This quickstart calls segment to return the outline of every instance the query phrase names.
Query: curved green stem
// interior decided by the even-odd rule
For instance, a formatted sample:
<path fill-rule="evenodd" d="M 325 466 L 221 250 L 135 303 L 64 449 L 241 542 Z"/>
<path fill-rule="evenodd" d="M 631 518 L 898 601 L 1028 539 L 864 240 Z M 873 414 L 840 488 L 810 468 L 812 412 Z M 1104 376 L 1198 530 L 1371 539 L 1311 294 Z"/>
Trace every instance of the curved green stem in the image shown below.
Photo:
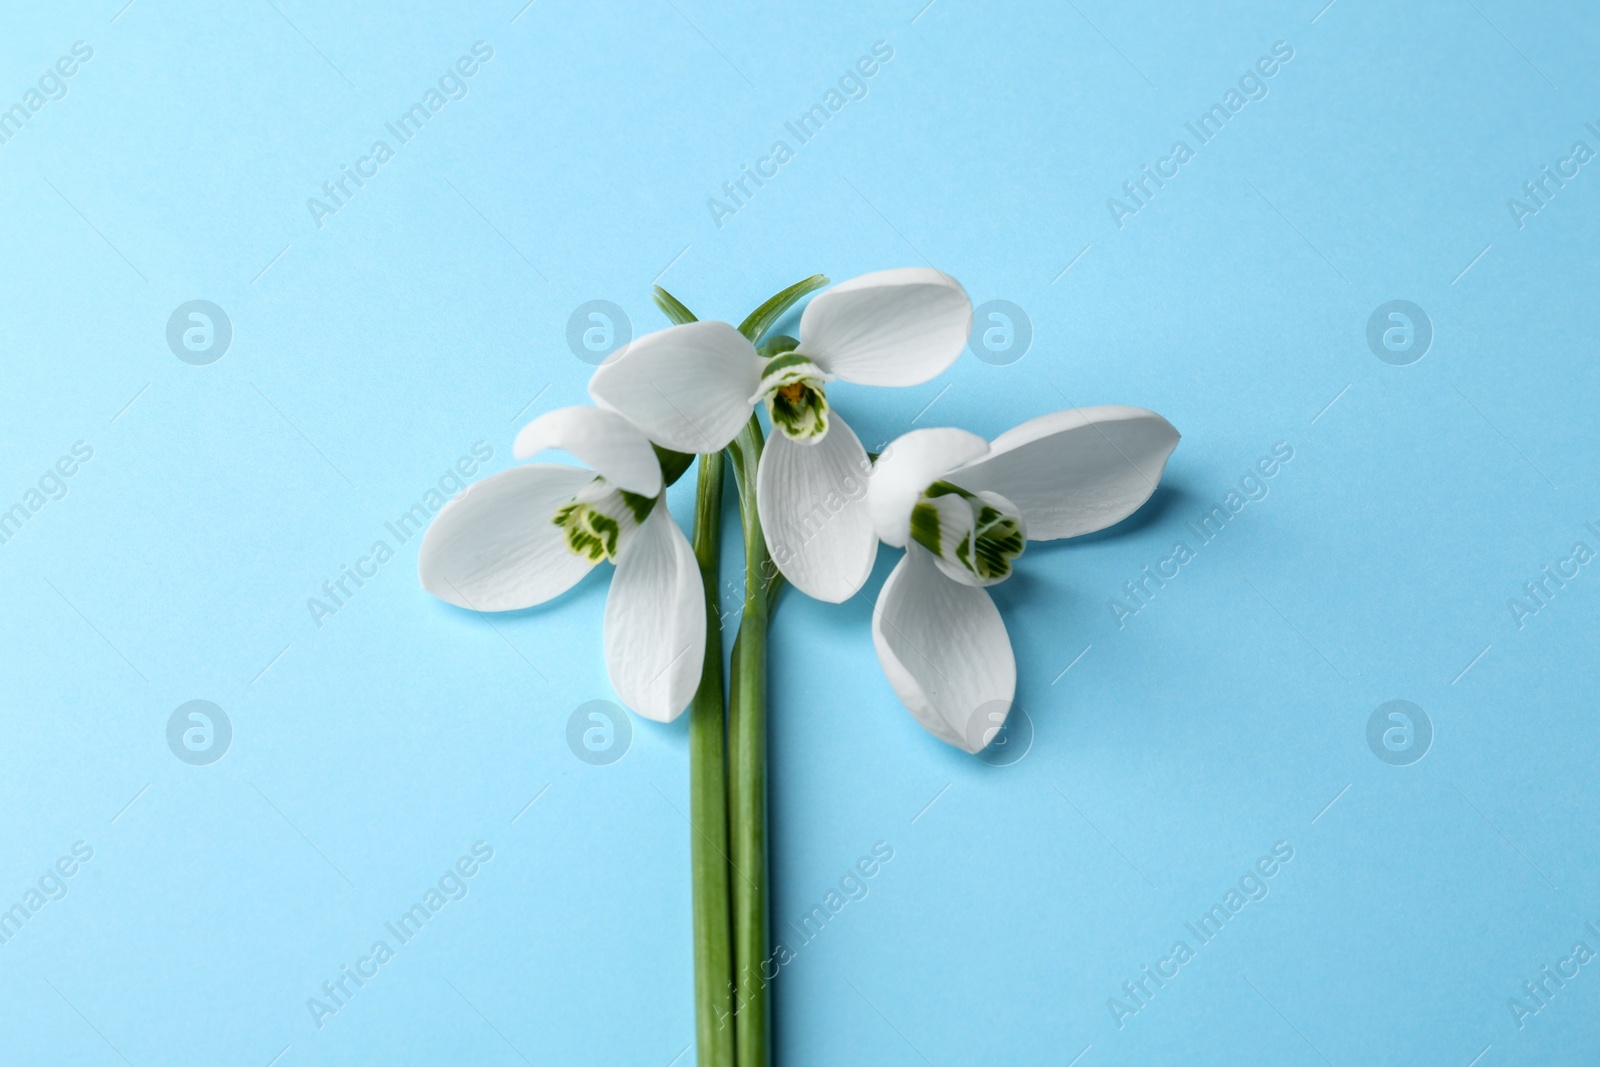
<path fill-rule="evenodd" d="M 734 1067 L 732 932 L 729 889 L 727 795 L 722 662 L 718 597 L 721 512 L 725 461 L 720 453 L 700 457 L 693 546 L 705 590 L 707 633 L 701 680 L 690 706 L 689 739 L 690 752 L 691 864 L 693 879 L 693 933 L 697 1046 L 699 1067 Z"/>
<path fill-rule="evenodd" d="M 769 940 L 768 915 L 766 657 L 768 610 L 768 554 L 756 507 L 755 475 L 764 440 L 759 424 L 753 416 L 730 448 L 737 478 L 744 535 L 746 587 L 743 613 L 733 650 L 728 727 L 730 758 L 730 830 L 734 942 L 737 1000 L 735 1027 L 738 1067 L 768 1067 L 770 1060 Z"/>

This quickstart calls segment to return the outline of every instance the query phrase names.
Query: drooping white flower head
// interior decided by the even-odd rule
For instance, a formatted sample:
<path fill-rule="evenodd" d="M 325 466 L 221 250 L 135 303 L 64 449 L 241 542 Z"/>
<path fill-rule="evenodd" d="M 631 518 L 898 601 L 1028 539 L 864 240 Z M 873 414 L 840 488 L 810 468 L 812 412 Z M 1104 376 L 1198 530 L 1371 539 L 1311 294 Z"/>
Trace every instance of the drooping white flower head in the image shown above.
<path fill-rule="evenodd" d="M 866 504 L 866 483 L 872 464 L 859 440 L 828 402 L 825 385 L 834 380 L 874 386 L 911 386 L 926 382 L 952 365 L 966 343 L 972 320 L 971 302 L 958 282 L 931 268 L 907 268 L 870 273 L 835 286 L 812 299 L 802 315 L 797 346 L 765 358 L 733 326 L 711 321 L 687 323 L 640 337 L 594 374 L 588 391 L 600 406 L 621 413 L 662 446 L 683 452 L 713 452 L 728 445 L 758 405 L 765 405 L 774 426 L 757 473 L 757 508 L 774 562 L 793 585 L 814 598 L 838 603 L 855 594 L 870 574 L 878 545 Z"/>
<path fill-rule="evenodd" d="M 706 614 L 703 587 L 694 553 L 666 506 L 661 468 L 648 438 L 619 414 L 583 405 L 554 410 L 526 425 L 515 440 L 513 453 L 520 460 L 554 448 L 570 453 L 589 466 L 532 464 L 510 468 L 473 485 L 447 504 L 430 523 L 420 550 L 419 569 L 423 587 L 444 601 L 479 612 L 516 610 L 543 603 L 568 590 L 603 559 L 616 565 L 604 616 L 605 657 L 612 684 L 625 705 L 648 718 L 669 722 L 685 709 L 699 683 L 706 640 Z"/>
<path fill-rule="evenodd" d="M 1005 625 L 985 587 L 1006 579 L 1028 542 L 1074 537 L 1108 527 L 1136 511 L 1153 493 L 1180 435 L 1161 415 L 1137 407 L 1103 406 L 1054 412 L 1025 422 L 990 442 L 958 428 L 914 430 L 891 443 L 876 462 L 867 492 L 868 509 L 878 538 L 907 552 L 880 590 L 872 625 L 874 645 L 886 676 L 908 711 L 937 738 L 971 753 L 982 750 L 1002 724 L 1015 694 L 1016 664 Z"/>

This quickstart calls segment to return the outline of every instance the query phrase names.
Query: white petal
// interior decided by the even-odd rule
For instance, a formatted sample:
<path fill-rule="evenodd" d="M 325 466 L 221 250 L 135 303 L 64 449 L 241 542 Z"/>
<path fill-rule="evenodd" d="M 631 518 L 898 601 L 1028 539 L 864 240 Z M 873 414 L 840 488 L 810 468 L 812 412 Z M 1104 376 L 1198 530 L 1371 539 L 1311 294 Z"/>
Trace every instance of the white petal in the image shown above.
<path fill-rule="evenodd" d="M 815 297 L 803 312 L 800 327 L 800 350 L 825 370 L 848 382 L 879 386 L 908 386 L 924 383 L 946 370 L 959 356 L 968 341 L 973 315 L 969 297 L 957 281 L 932 268 L 904 268 L 868 274 L 842 283 Z"/>
<path fill-rule="evenodd" d="M 859 440 L 835 411 L 827 435 L 815 443 L 794 441 L 778 432 L 766 442 L 757 473 L 758 511 L 773 560 L 785 577 L 799 590 L 819 600 L 840 603 L 854 595 L 869 577 L 879 544 L 865 500 L 871 464 Z"/>
<path fill-rule="evenodd" d="M 594 479 L 594 473 L 582 468 L 558 465 L 524 465 L 502 471 L 474 484 L 444 506 L 427 529 L 419 553 L 419 573 L 423 587 L 437 597 L 455 605 L 481 611 L 504 611 L 524 608 L 547 601 L 575 585 L 591 568 L 591 562 L 567 550 L 562 529 L 551 522 L 554 512 Z"/>
<path fill-rule="evenodd" d="M 986 490 L 1000 493 L 1021 508 L 1030 540 L 1048 540 L 1079 535 L 1106 528 L 1136 511 L 1153 494 L 1180 434 L 1162 416 L 1144 409 L 1121 406 L 1101 406 L 1060 411 L 1032 419 L 999 436 L 990 447 L 989 454 L 948 475 L 945 479 L 970 491 Z"/>
<path fill-rule="evenodd" d="M 1015 689 L 1015 660 L 1005 626 L 989 594 L 984 589 L 952 582 L 935 567 L 930 553 L 913 543 L 880 592 L 873 620 L 873 637 L 880 663 L 902 703 L 923 726 L 941 740 L 972 753 L 982 749 L 1009 712 Z"/>
<path fill-rule="evenodd" d="M 690 702 L 701 676 L 706 638 L 706 599 L 698 565 L 690 545 L 668 511 L 663 497 L 618 559 L 605 610 L 604 635 L 606 663 L 613 687 L 624 704 L 640 715 L 662 722 L 674 720 Z"/>
<path fill-rule="evenodd" d="M 726 446 L 746 423 L 753 409 L 749 398 L 760 380 L 762 361 L 752 345 L 730 325 L 715 321 L 702 321 L 675 326 L 636 338 L 620 353 L 597 369 L 589 382 L 589 395 L 598 403 L 625 416 L 653 440 L 667 448 L 690 453 L 712 453 Z"/>
<path fill-rule="evenodd" d="M 525 426 L 515 439 L 513 453 L 517 459 L 526 459 L 546 449 L 557 449 L 570 453 L 613 485 L 643 496 L 653 497 L 660 493 L 662 484 L 659 462 L 646 436 L 618 413 L 580 404 L 551 411 Z"/>
<path fill-rule="evenodd" d="M 909 538 L 910 513 L 921 492 L 948 472 L 985 454 L 990 446 L 981 436 L 953 428 L 931 428 L 909 432 L 890 443 L 879 457 L 874 467 L 868 491 L 868 506 L 878 535 L 886 544 L 903 547 Z"/>

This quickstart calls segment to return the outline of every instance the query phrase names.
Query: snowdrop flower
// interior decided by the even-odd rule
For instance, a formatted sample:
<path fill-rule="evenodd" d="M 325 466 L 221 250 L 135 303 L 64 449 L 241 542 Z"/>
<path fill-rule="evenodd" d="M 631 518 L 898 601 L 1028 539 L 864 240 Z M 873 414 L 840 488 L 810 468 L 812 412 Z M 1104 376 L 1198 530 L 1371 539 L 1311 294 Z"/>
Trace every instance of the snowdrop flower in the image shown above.
<path fill-rule="evenodd" d="M 621 413 L 662 446 L 683 452 L 712 452 L 727 446 L 760 404 L 767 408 L 774 430 L 764 449 L 757 475 L 758 512 L 775 563 L 793 585 L 817 599 L 840 603 L 856 593 L 869 576 L 878 546 L 866 505 L 866 481 L 872 465 L 860 441 L 828 402 L 826 384 L 834 380 L 877 386 L 910 386 L 924 383 L 950 367 L 966 344 L 972 321 L 971 302 L 958 282 L 931 268 L 905 268 L 868 274 L 835 286 L 812 299 L 801 316 L 798 344 L 765 358 L 733 327 L 713 320 L 687 323 L 640 337 L 593 375 L 588 392 L 599 405 Z"/>
<path fill-rule="evenodd" d="M 1054 412 L 1025 422 L 990 442 L 960 429 L 917 429 L 892 442 L 877 461 L 867 489 L 867 506 L 879 538 L 906 551 L 880 591 L 872 624 L 873 643 L 887 678 L 910 713 L 939 739 L 971 753 L 981 750 L 1003 723 L 1015 692 L 1016 663 L 1003 620 L 985 588 L 1007 578 L 1029 542 L 1072 537 L 1103 529 L 1132 514 L 1151 496 L 1180 435 L 1157 413 L 1132 407 L 1104 406 Z"/>
<path fill-rule="evenodd" d="M 706 610 L 701 577 L 691 547 L 666 507 L 661 467 L 648 438 L 619 414 L 584 405 L 551 411 L 525 426 L 514 442 L 513 454 L 520 460 L 552 448 L 566 451 L 591 467 L 533 463 L 508 469 L 473 485 L 447 504 L 430 524 L 420 550 L 419 571 L 424 588 L 444 601 L 480 612 L 516 610 L 543 603 L 568 590 L 604 559 L 616 565 L 604 615 L 605 658 L 613 687 L 626 706 L 651 719 L 669 722 L 685 709 L 699 683 L 706 637 Z"/>

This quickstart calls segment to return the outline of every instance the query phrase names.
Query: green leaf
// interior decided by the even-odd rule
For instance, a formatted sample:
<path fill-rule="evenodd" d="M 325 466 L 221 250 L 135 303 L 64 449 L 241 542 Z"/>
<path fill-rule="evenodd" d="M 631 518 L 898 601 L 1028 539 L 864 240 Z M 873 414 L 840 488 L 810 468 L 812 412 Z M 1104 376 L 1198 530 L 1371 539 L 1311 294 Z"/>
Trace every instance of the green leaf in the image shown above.
<path fill-rule="evenodd" d="M 750 314 L 739 327 L 739 332 L 754 344 L 801 298 L 829 284 L 829 280 L 826 276 L 818 274 L 796 283 L 771 297 Z"/>
<path fill-rule="evenodd" d="M 698 321 L 695 315 L 691 312 L 675 297 L 663 288 L 656 285 L 653 289 L 653 300 L 671 322 L 677 325 Z"/>

